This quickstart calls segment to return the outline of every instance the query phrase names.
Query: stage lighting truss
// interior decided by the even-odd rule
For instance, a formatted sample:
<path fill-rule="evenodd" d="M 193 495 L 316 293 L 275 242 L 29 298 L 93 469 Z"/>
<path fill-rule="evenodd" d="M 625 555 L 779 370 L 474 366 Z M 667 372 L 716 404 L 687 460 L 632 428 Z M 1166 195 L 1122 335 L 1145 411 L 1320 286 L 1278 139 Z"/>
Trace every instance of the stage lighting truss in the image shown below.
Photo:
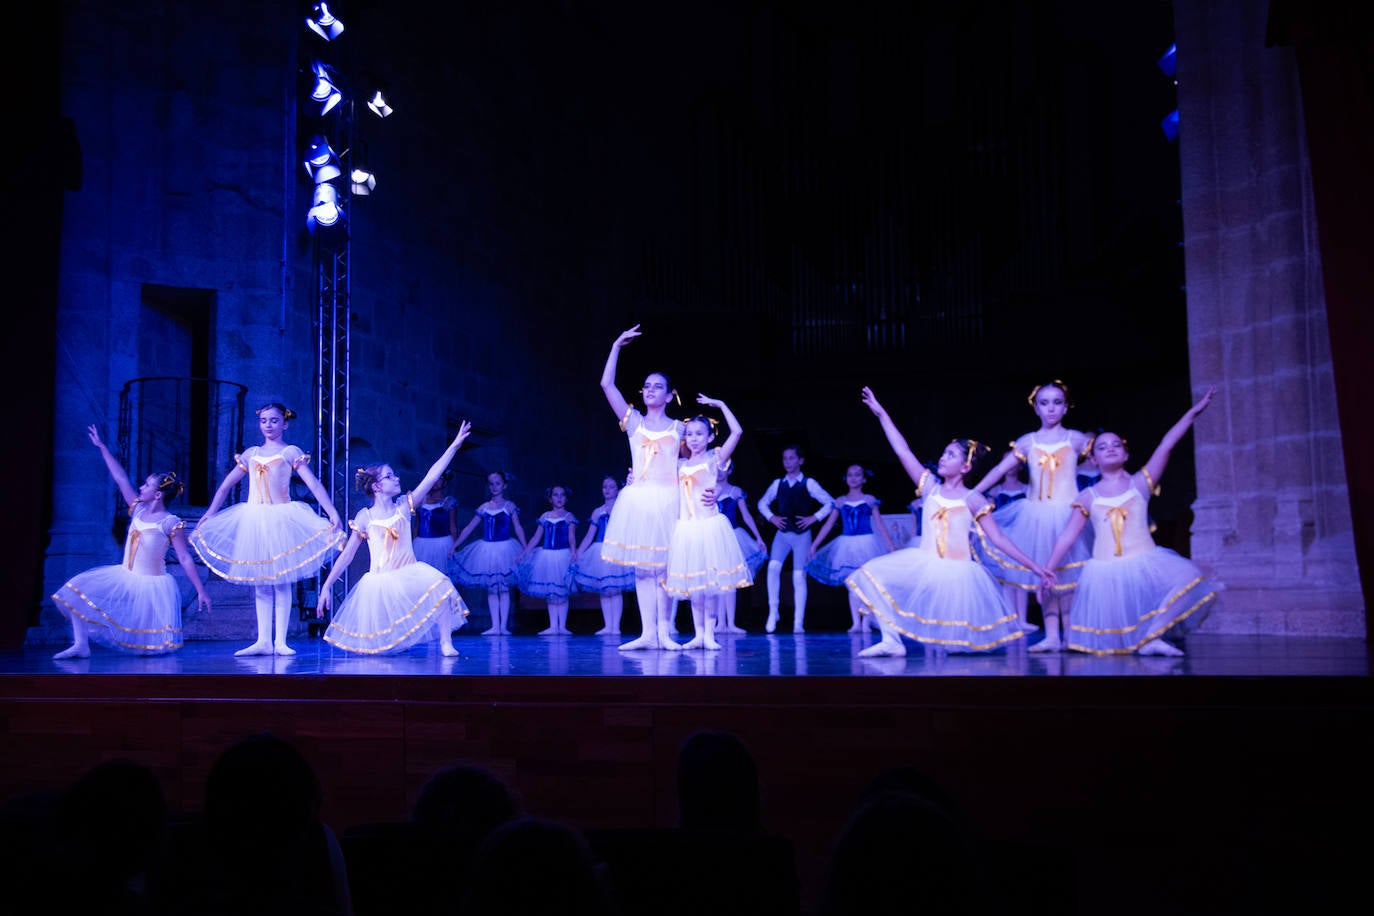
<path fill-rule="evenodd" d="M 326 41 L 331 41 L 339 37 L 344 31 L 344 23 L 333 15 L 327 3 L 320 2 L 314 6 L 310 15 L 305 20 L 308 27 Z"/>
<path fill-rule="evenodd" d="M 343 95 L 334 80 L 333 74 L 328 66 L 319 61 L 314 61 L 312 67 L 315 77 L 314 88 L 311 95 L 312 101 L 320 105 L 320 116 L 326 115 L 343 100 Z"/>

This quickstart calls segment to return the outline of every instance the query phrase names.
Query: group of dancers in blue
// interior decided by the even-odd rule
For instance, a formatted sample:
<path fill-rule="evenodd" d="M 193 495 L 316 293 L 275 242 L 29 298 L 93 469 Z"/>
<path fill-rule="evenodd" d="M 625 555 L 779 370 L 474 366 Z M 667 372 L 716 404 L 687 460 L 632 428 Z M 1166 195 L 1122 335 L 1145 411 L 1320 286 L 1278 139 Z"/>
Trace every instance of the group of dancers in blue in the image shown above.
<path fill-rule="evenodd" d="M 998 464 L 970 486 L 974 470 L 992 449 L 972 439 L 952 439 L 933 464 L 922 464 L 871 389 L 860 394 L 916 488 L 921 538 L 896 546 L 858 463 L 846 468 L 846 494 L 837 500 L 803 472 L 800 448 L 783 449 L 783 472 L 756 503 L 761 518 L 776 529 L 771 547 L 760 533 L 742 491 L 730 482 L 731 457 L 744 431 L 732 410 L 721 400 L 699 394 L 697 402 L 723 418 L 726 436 L 718 442 L 716 418 L 703 414 L 679 421 L 667 413 L 676 393 L 665 373 L 649 373 L 634 406 L 615 384 L 619 352 L 641 334 L 638 324 L 615 338 L 602 374 L 601 388 L 631 447 L 629 480 L 607 477 L 581 543 L 565 486 L 550 487 L 536 534 L 527 540 L 502 472 L 488 474 L 488 498 L 459 532 L 456 503 L 444 493 L 446 470 L 471 431 L 467 421 L 420 481 L 407 492 L 390 464 L 358 469 L 356 487 L 371 501 L 345 526 L 301 450 L 283 441 L 294 412 L 275 402 L 257 411 L 263 442 L 239 455 L 190 535 L 166 506 L 182 489 L 174 474 L 153 474 L 136 491 L 93 427 L 87 431 L 131 511 L 123 563 L 80 573 L 52 597 L 72 625 L 74 643 L 57 658 L 87 656 L 92 641 L 131 653 L 166 653 L 182 646 L 180 594 L 164 563 L 170 545 L 205 609 L 211 605 L 187 545 L 216 576 L 254 589 L 258 639 L 237 655 L 286 655 L 292 584 L 332 563 L 319 592 L 318 615 L 333 612 L 323 639 L 352 654 L 392 654 L 432 640 L 444 656 L 457 655 L 451 635 L 470 615 L 457 586 L 486 590 L 493 636 L 510 634 L 513 589 L 548 602 L 549 635 L 567 634 L 568 595 L 579 589 L 600 595 L 606 635 L 619 635 L 624 592 L 635 591 L 641 633 L 621 650 L 718 650 L 718 633 L 737 633 L 735 598 L 767 561 L 768 633 L 778 627 L 780 570 L 793 555 L 793 631 L 805 632 L 806 577 L 850 590 L 851 633 L 880 632 L 860 656 L 903 656 L 912 641 L 932 652 L 984 652 L 1012 644 L 1036 629 L 1026 618 L 1026 598 L 1036 593 L 1044 615 L 1044 637 L 1029 650 L 1178 655 L 1182 636 L 1206 615 L 1218 592 L 1193 562 L 1153 542 L 1147 507 L 1173 450 L 1215 395 L 1210 389 L 1174 424 L 1143 465 L 1132 473 L 1125 439 L 1106 429 L 1092 436 L 1062 425 L 1070 405 L 1068 386 L 1056 380 L 1036 387 L 1028 399 L 1041 425 L 1015 441 Z M 332 587 L 366 541 L 370 567 L 335 610 Z M 1029 478 L 1024 497 L 997 506 L 987 494 L 1022 467 Z M 690 602 L 694 635 L 680 644 L 672 618 L 681 599 Z M 293 473 L 312 491 L 324 515 L 288 495 Z M 1077 466 L 1090 457 L 1101 477 L 1080 491 Z M 247 476 L 248 499 L 222 509 L 229 492 Z"/>

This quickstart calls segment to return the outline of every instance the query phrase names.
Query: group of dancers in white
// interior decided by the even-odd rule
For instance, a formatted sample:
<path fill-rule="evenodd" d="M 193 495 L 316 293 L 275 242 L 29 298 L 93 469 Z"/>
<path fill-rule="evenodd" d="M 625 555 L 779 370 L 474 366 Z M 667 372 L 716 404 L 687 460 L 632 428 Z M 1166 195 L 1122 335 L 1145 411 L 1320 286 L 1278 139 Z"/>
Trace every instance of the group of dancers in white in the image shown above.
<path fill-rule="evenodd" d="M 781 568 L 793 554 L 794 632 L 804 632 L 807 577 L 849 588 L 853 634 L 878 626 L 880 641 L 860 650 L 862 656 L 903 656 L 911 639 L 935 653 L 989 651 L 1026 638 L 1026 596 L 1035 591 L 1044 613 L 1045 635 L 1029 651 L 1073 650 L 1098 654 L 1182 654 L 1177 642 L 1205 615 L 1217 592 L 1195 564 L 1152 541 L 1147 506 L 1173 450 L 1215 394 L 1210 389 L 1166 434 L 1144 465 L 1132 474 L 1125 440 L 1110 430 L 1091 435 L 1062 426 L 1070 405 L 1068 387 L 1058 380 L 1035 387 L 1029 399 L 1041 426 L 1016 440 L 1002 461 L 970 488 L 967 479 L 990 448 L 971 439 L 952 439 L 933 466 L 923 465 L 869 387 L 861 395 L 916 489 L 921 511 L 920 545 L 896 548 L 859 464 L 845 471 L 846 494 L 837 501 L 800 471 L 805 457 L 796 446 L 783 449 L 784 473 L 758 500 L 759 514 L 777 530 L 770 548 L 728 472 L 743 427 L 724 402 L 699 394 L 698 403 L 721 414 L 727 431 L 718 445 L 714 418 L 673 419 L 667 412 L 675 394 L 666 374 L 650 372 L 640 390 L 642 409 L 629 403 L 615 383 L 620 350 L 641 334 L 638 324 L 616 337 L 602 373 L 601 388 L 631 446 L 631 471 L 626 486 L 609 476 L 580 545 L 565 486 L 551 487 L 537 533 L 527 541 L 501 472 L 488 475 L 489 496 L 460 533 L 454 501 L 443 493 L 446 470 L 471 431 L 467 422 L 417 485 L 406 493 L 390 464 L 358 469 L 356 487 L 373 501 L 352 519 L 346 544 L 338 512 L 308 466 L 309 456 L 283 439 L 294 412 L 275 402 L 257 411 L 263 443 L 240 453 L 189 537 L 166 504 L 182 490 L 174 474 L 151 474 L 137 492 L 92 425 L 88 432 L 131 511 L 123 564 L 85 571 L 61 587 L 52 599 L 73 626 L 73 644 L 56 658 L 87 656 L 92 640 L 125 652 L 164 653 L 182 646 L 179 591 L 164 563 L 170 545 L 206 611 L 210 604 L 187 543 L 216 576 L 254 588 L 258 639 L 236 655 L 293 655 L 286 641 L 293 584 L 334 560 L 319 592 L 318 615 L 331 611 L 333 586 L 365 540 L 371 564 L 332 616 L 323 640 L 347 652 L 389 655 L 435 639 L 443 656 L 457 655 L 451 635 L 469 616 L 456 585 L 486 589 L 494 636 L 510 633 L 512 588 L 548 601 L 549 635 L 566 634 L 568 596 L 575 587 L 601 595 L 605 634 L 619 634 L 623 592 L 635 590 L 642 631 L 621 650 L 719 649 L 718 632 L 744 632 L 735 624 L 735 597 L 767 559 L 768 633 L 779 625 Z M 1026 496 L 996 509 L 985 493 L 1023 465 L 1030 479 Z M 694 636 L 678 644 L 672 616 L 679 600 L 690 602 Z M 293 473 L 311 490 L 325 516 L 288 495 Z M 1078 490 L 1078 461 L 1090 457 L 1102 476 L 1089 488 Z M 250 478 L 246 501 L 220 509 L 242 478 Z M 842 533 L 821 548 L 838 519 Z M 481 538 L 462 546 L 481 525 Z"/>

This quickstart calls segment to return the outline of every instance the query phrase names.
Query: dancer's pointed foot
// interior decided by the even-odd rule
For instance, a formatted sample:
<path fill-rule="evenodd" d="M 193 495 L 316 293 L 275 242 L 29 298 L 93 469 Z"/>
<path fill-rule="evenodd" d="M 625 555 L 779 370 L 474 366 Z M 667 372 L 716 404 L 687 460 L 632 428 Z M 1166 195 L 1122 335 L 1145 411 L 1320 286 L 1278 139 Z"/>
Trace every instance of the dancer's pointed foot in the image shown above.
<path fill-rule="evenodd" d="M 1042 627 L 1028 621 L 1020 621 L 1020 627 L 1023 632 L 1028 633 L 1039 631 Z"/>
<path fill-rule="evenodd" d="M 775 632 L 779 619 L 779 615 L 777 611 L 770 611 L 765 624 L 765 632 L 770 634 Z"/>
<path fill-rule="evenodd" d="M 291 656 L 296 654 L 296 651 L 283 642 L 274 645 L 272 654 L 279 656 Z"/>
<path fill-rule="evenodd" d="M 481 635 L 486 636 L 490 636 L 503 635 L 503 631 L 497 626 L 492 626 L 492 627 L 482 632 Z"/>
<path fill-rule="evenodd" d="M 257 656 L 274 655 L 274 649 L 270 642 L 259 641 L 243 649 L 237 651 L 233 654 L 238 657 L 251 656 Z"/>
<path fill-rule="evenodd" d="M 881 657 L 904 657 L 907 653 L 905 646 L 899 641 L 887 640 L 885 639 L 859 652 L 857 656 L 862 658 Z"/>
<path fill-rule="evenodd" d="M 460 654 L 455 647 L 450 643 L 440 645 L 440 652 L 445 657 L 456 657 Z"/>
<path fill-rule="evenodd" d="M 53 659 L 57 660 L 71 658 L 86 658 L 90 656 L 89 646 L 73 645 L 53 655 Z"/>
<path fill-rule="evenodd" d="M 1046 653 L 1063 651 L 1064 646 L 1058 637 L 1047 637 L 1046 638 L 1028 647 L 1028 651 L 1032 653 Z"/>
<path fill-rule="evenodd" d="M 628 651 L 657 649 L 661 648 L 656 634 L 652 635 L 646 634 L 629 642 L 622 644 L 617 648 L 621 651 Z"/>
<path fill-rule="evenodd" d="M 1183 651 L 1158 638 L 1157 638 L 1141 646 L 1138 651 L 1141 655 L 1164 656 L 1177 657 L 1185 655 Z"/>
<path fill-rule="evenodd" d="M 538 632 L 538 635 L 543 636 L 547 636 L 559 634 L 559 630 L 552 626 Z"/>

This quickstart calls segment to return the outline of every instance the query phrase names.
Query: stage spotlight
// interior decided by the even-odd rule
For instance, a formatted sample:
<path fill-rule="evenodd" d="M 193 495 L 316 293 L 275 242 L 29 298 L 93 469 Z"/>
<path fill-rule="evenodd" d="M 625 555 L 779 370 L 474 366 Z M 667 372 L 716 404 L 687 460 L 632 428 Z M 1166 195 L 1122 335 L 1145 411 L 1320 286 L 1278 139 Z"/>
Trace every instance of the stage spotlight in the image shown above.
<path fill-rule="evenodd" d="M 329 181 L 340 176 L 342 172 L 337 154 L 333 151 L 325 137 L 317 134 L 312 140 L 307 150 L 304 162 L 304 167 L 313 180 L 318 184 Z"/>
<path fill-rule="evenodd" d="M 351 191 L 354 196 L 368 196 L 375 189 L 376 183 L 375 174 L 366 168 L 356 167 L 351 170 Z"/>
<path fill-rule="evenodd" d="M 384 118 L 390 115 L 393 111 L 385 99 L 381 90 L 377 90 L 373 98 L 367 103 L 370 110 L 379 117 Z"/>
<path fill-rule="evenodd" d="M 313 7 L 311 15 L 306 18 L 307 26 L 327 41 L 331 41 L 344 32 L 344 23 L 332 14 L 326 3 L 320 2 Z"/>
<path fill-rule="evenodd" d="M 1169 142 L 1173 142 L 1177 141 L 1179 134 L 1179 111 L 1175 109 L 1161 121 L 1161 127 Z"/>
<path fill-rule="evenodd" d="M 1157 65 L 1165 75 L 1173 79 L 1176 75 L 1176 44 L 1172 44 L 1161 58 L 1157 61 Z"/>
<path fill-rule="evenodd" d="M 323 183 L 315 188 L 312 205 L 307 214 L 307 228 L 311 233 L 327 239 L 339 240 L 346 237 L 346 214 L 338 202 L 338 191 L 332 184 Z"/>
<path fill-rule="evenodd" d="M 312 92 L 312 100 L 321 105 L 320 116 L 325 115 L 337 105 L 342 99 L 342 94 L 331 78 L 328 68 L 317 60 L 311 65 L 316 77 L 315 86 Z"/>

